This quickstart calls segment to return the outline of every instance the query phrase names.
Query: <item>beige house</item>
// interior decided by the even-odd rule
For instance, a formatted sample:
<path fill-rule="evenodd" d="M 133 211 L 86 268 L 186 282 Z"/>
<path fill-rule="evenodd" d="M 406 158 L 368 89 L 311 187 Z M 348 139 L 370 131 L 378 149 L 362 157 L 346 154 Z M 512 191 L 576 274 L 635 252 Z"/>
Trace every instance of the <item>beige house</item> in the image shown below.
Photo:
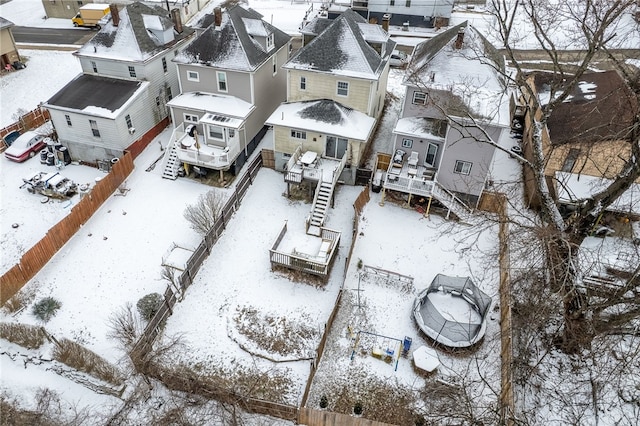
<path fill-rule="evenodd" d="M 0 17 L 0 55 L 1 59 L 0 64 L 3 70 L 7 64 L 12 64 L 15 62 L 20 60 L 20 58 L 11 29 L 14 25 L 12 22 L 4 18 Z"/>
<path fill-rule="evenodd" d="M 563 203 L 570 204 L 586 193 L 578 182 L 589 179 L 612 180 L 619 174 L 631 155 L 632 123 L 639 109 L 637 99 L 622 77 L 614 69 L 613 71 L 585 73 L 567 100 L 555 108 L 545 127 L 542 131 L 543 149 L 545 162 L 545 175 L 556 198 Z M 529 77 L 528 81 L 543 106 L 550 96 L 549 91 L 552 75 L 548 73 L 536 73 Z M 533 129 L 527 127 L 529 120 L 524 120 L 523 147 L 525 157 L 532 160 L 533 156 L 531 146 Z M 534 208 L 539 202 L 533 197 L 535 184 L 530 170 L 525 167 L 525 183 L 529 200 Z M 539 109 L 533 112 L 539 118 L 542 113 Z M 532 108 L 528 107 L 524 113 L 531 114 Z"/>
<path fill-rule="evenodd" d="M 83 5 L 94 3 L 94 0 L 41 0 L 47 17 L 52 18 L 73 18 L 78 12 L 80 7 L 85 6 Z M 107 3 L 102 1 L 98 3 Z"/>
<path fill-rule="evenodd" d="M 395 44 L 381 26 L 369 23 L 356 12 L 348 9 L 333 21 L 318 17 L 309 23 L 305 31 L 305 45 L 282 67 L 287 73 L 287 100 L 269 118 L 266 123 L 274 128 L 274 147 L 276 170 L 285 171 L 297 150 L 303 153 L 307 151 L 315 152 L 320 159 L 342 162 L 345 166 L 341 173 L 340 180 L 351 185 L 355 182 L 356 169 L 361 162 L 364 149 L 371 137 L 383 110 L 389 69 L 389 60 Z"/>

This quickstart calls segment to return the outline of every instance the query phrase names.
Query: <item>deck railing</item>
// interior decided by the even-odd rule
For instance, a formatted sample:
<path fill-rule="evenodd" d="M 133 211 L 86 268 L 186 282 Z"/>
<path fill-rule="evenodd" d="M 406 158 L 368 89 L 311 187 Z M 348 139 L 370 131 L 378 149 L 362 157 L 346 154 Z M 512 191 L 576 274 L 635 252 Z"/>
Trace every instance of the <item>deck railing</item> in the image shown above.
<path fill-rule="evenodd" d="M 426 180 L 422 178 L 414 178 L 394 175 L 387 173 L 385 179 L 384 187 L 388 189 L 424 196 L 431 196 L 434 189 L 435 181 L 431 180 Z"/>

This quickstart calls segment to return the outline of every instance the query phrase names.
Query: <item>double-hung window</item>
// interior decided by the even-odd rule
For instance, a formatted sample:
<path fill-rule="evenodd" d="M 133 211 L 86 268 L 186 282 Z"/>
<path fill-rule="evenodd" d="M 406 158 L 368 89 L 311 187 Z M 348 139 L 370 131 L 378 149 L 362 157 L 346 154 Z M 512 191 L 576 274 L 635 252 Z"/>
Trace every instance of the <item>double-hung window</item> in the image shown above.
<path fill-rule="evenodd" d="M 89 121 L 93 136 L 96 137 L 100 137 L 100 134 L 97 123 L 95 120 L 89 120 Z"/>
<path fill-rule="evenodd" d="M 219 70 L 216 74 L 217 77 L 218 91 L 222 92 L 226 92 L 228 91 L 227 82 L 227 77 L 225 72 L 221 72 Z"/>
<path fill-rule="evenodd" d="M 427 94 L 422 92 L 414 92 L 413 95 L 412 103 L 416 105 L 425 105 L 426 103 Z"/>
<path fill-rule="evenodd" d="M 300 90 L 306 90 L 307 83 L 306 78 L 307 77 L 301 76 L 300 79 Z"/>
<path fill-rule="evenodd" d="M 428 143 L 427 150 L 425 158 L 425 163 L 427 166 L 434 167 L 435 165 L 438 148 L 438 145 L 432 143 Z"/>
<path fill-rule="evenodd" d="M 337 83 L 337 95 L 340 96 L 348 96 L 349 86 L 349 82 L 339 81 Z"/>

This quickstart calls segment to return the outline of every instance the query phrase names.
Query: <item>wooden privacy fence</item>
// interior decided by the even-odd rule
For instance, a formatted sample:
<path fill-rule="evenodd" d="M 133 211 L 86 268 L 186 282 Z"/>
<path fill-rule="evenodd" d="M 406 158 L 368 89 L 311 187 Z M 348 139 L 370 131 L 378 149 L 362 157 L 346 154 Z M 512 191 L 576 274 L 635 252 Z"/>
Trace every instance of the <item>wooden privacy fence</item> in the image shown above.
<path fill-rule="evenodd" d="M 134 169 L 134 165 L 132 157 L 129 153 L 125 153 L 113 166 L 110 172 L 94 185 L 90 192 L 83 197 L 72 209 L 68 215 L 50 229 L 44 237 L 23 255 L 19 262 L 0 277 L 0 303 L 3 304 L 19 291 L 24 285 L 40 271 L 57 252 L 60 248 L 64 246 L 79 229 L 116 190 L 121 185 Z"/>
<path fill-rule="evenodd" d="M 50 120 L 50 116 L 49 111 L 38 106 L 37 108 L 21 116 L 18 121 L 10 125 L 0 129 L 0 152 L 7 148 L 4 142 L 4 136 L 14 131 L 19 131 L 21 134 L 30 129 L 41 126 L 46 122 Z"/>
<path fill-rule="evenodd" d="M 200 267 L 210 253 L 212 248 L 219 239 L 233 215 L 240 205 L 242 199 L 262 166 L 262 157 L 258 154 L 249 165 L 247 171 L 237 179 L 235 190 L 223 206 L 212 227 L 205 236 L 186 262 L 185 268 L 180 275 L 176 277 L 175 287 L 182 295 L 192 283 Z M 172 314 L 174 305 L 179 300 L 169 283 L 165 291 L 163 304 L 146 326 L 141 336 L 132 351 L 137 355 L 133 359 L 140 359 L 140 355 L 144 356 L 151 348 L 165 320 Z"/>

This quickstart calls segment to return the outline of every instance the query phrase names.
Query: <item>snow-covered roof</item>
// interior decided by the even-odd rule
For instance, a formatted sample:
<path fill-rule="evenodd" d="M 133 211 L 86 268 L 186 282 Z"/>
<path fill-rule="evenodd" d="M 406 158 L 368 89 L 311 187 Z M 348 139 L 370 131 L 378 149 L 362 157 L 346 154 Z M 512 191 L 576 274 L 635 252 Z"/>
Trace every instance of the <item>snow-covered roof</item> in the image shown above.
<path fill-rule="evenodd" d="M 332 100 L 323 99 L 319 100 L 286 103 L 282 103 L 266 121 L 267 125 L 283 126 L 298 129 L 312 131 L 322 134 L 328 134 L 351 139 L 367 140 L 373 130 L 375 123 L 375 119 L 355 110 L 346 107 Z"/>
<path fill-rule="evenodd" d="M 317 36 L 301 49 L 285 64 L 282 68 L 316 71 L 359 78 L 378 79 L 384 69 L 395 44 L 383 29 L 373 30 L 364 18 L 357 13 L 349 9 L 344 12 Z M 382 56 L 368 43 L 367 36 L 373 42 L 382 44 Z"/>
<path fill-rule="evenodd" d="M 312 20 L 305 24 L 301 30 L 301 34 L 307 34 L 318 35 L 334 22 L 331 19 L 323 17 L 316 17 L 312 19 Z"/>
<path fill-rule="evenodd" d="M 585 200 L 591 198 L 591 196 L 603 190 L 614 181 L 598 177 L 562 172 L 556 172 L 556 189 L 559 202 L 572 204 L 580 200 Z M 640 215 L 640 184 L 633 184 L 630 188 L 617 199 L 607 210 L 620 212 L 624 213 L 629 212 Z"/>
<path fill-rule="evenodd" d="M 2 17 L 0 17 L 0 29 L 10 28 L 10 27 L 14 26 L 14 23 Z"/>
<path fill-rule="evenodd" d="M 172 29 L 174 39 L 164 44 L 150 31 L 165 31 L 173 27 L 173 23 L 166 9 L 158 6 L 150 7 L 136 1 L 119 11 L 119 23 L 115 27 L 113 19 L 103 26 L 101 30 L 74 54 L 82 56 L 140 62 L 146 60 L 174 45 L 181 40 L 190 36 L 195 31 L 188 26 L 182 25 L 183 32 L 179 33 Z"/>
<path fill-rule="evenodd" d="M 148 86 L 149 82 L 120 79 L 89 74 L 80 74 L 59 91 L 43 105 L 48 108 L 68 110 L 111 119 L 118 117 L 123 109 L 141 95 Z"/>
<path fill-rule="evenodd" d="M 261 14 L 252 10 L 247 10 L 239 6 L 234 6 L 222 14 L 222 21 L 220 26 L 211 25 L 188 46 L 179 53 L 173 61 L 185 64 L 199 64 L 224 69 L 244 71 L 254 71 L 278 50 L 289 42 L 290 36 L 268 23 L 261 20 Z M 265 36 L 274 33 L 274 48 L 268 51 L 252 37 L 254 36 Z"/>
<path fill-rule="evenodd" d="M 206 112 L 217 113 L 232 117 L 247 118 L 251 112 L 256 108 L 253 105 L 236 97 L 232 96 L 215 94 L 203 92 L 186 92 L 171 99 L 167 104 L 170 107 L 176 107 Z"/>
<path fill-rule="evenodd" d="M 398 120 L 394 129 L 393 132 L 399 134 L 416 136 L 417 137 L 434 140 L 444 140 L 447 127 L 447 121 L 423 117 L 406 117 Z"/>
<path fill-rule="evenodd" d="M 473 27 L 465 22 L 415 46 L 410 64 L 408 65 L 404 85 L 449 92 L 461 100 L 472 115 L 505 125 L 509 124 L 510 118 L 508 98 L 505 94 L 506 88 L 502 74 L 506 71 L 504 57 Z M 460 47 L 456 46 L 456 40 L 460 36 L 464 37 Z"/>

